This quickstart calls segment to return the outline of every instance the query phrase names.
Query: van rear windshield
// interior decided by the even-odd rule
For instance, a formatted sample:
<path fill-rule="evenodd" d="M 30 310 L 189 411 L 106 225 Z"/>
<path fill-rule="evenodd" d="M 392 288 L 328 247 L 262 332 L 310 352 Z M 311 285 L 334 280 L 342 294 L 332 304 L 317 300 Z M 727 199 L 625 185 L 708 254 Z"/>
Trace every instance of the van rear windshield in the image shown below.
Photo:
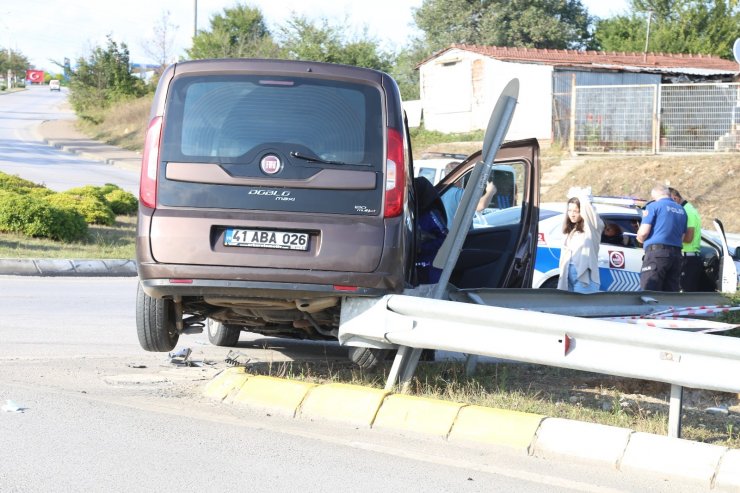
<path fill-rule="evenodd" d="M 383 158 L 383 119 L 380 89 L 370 85 L 312 78 L 263 76 L 210 76 L 178 77 L 169 90 L 162 158 L 167 161 L 214 162 L 238 162 L 240 158 L 259 148 L 273 146 L 288 147 L 295 152 L 335 163 L 380 166 Z"/>

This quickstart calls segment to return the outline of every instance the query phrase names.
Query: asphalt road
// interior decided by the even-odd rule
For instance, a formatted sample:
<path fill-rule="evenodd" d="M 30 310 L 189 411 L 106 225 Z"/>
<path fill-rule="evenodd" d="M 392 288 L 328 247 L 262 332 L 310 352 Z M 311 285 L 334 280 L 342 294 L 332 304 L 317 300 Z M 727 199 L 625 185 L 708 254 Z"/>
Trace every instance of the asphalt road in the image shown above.
<path fill-rule="evenodd" d="M 135 278 L 49 278 L 1 276 L 3 314 L 0 326 L 0 404 L 11 400 L 24 408 L 22 413 L 0 412 L 0 491 L 213 491 L 236 490 L 261 491 L 511 491 L 534 492 L 699 491 L 698 487 L 684 481 L 622 473 L 602 465 L 573 460 L 539 459 L 505 448 L 450 443 L 428 437 L 402 435 L 326 422 L 284 418 L 206 399 L 202 389 L 224 365 L 226 349 L 208 345 L 203 335 L 183 337 L 178 348 L 192 347 L 194 360 L 212 362 L 203 367 L 174 367 L 164 354 L 141 351 L 135 334 L 134 311 Z M 258 361 L 345 357 L 337 344 L 305 344 L 259 338 L 242 338 L 239 350 Z"/>
<path fill-rule="evenodd" d="M 36 183 L 44 184 L 52 190 L 63 191 L 77 186 L 90 185 L 100 186 L 111 182 L 132 193 L 138 193 L 138 173 L 132 170 L 121 169 L 96 161 L 86 160 L 70 153 L 61 151 L 45 144 L 34 131 L 37 125 L 45 120 L 72 119 L 76 117 L 65 103 L 67 95 L 66 89 L 61 92 L 50 91 L 44 86 L 33 86 L 25 90 L 0 96 L 0 171 L 27 179 Z"/>

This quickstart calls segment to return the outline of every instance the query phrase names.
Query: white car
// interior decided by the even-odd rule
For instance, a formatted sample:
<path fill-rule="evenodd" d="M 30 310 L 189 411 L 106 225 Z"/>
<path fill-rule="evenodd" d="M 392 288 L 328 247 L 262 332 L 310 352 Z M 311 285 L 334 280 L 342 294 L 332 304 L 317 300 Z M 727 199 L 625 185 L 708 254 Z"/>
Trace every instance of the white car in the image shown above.
<path fill-rule="evenodd" d="M 642 218 L 641 209 L 635 206 L 616 205 L 598 202 L 600 198 L 596 197 L 594 206 L 606 225 L 613 224 L 618 235 L 610 238 L 603 234 L 599 252 L 600 291 L 636 291 L 640 289 L 639 277 L 644 251 L 636 242 L 635 234 Z M 558 266 L 563 238 L 562 228 L 567 203 L 541 203 L 538 232 L 538 243 L 533 281 L 533 288 L 557 288 L 559 274 Z M 723 292 L 735 292 L 740 282 L 738 275 L 740 264 L 737 251 L 732 255 L 726 248 L 726 241 L 723 234 L 702 230 L 701 254 L 705 268 L 706 276 L 701 285 L 703 291 L 719 290 Z"/>

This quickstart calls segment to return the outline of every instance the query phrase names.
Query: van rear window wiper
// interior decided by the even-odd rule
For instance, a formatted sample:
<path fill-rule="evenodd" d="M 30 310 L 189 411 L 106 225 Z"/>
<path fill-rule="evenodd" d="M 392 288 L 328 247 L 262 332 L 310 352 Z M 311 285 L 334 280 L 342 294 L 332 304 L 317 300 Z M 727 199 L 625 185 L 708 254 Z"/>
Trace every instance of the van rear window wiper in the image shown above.
<path fill-rule="evenodd" d="M 327 160 L 317 157 L 310 157 L 295 151 L 291 151 L 290 156 L 311 162 L 315 162 L 324 164 L 335 165 L 353 165 L 352 163 L 348 163 L 339 161 Z"/>

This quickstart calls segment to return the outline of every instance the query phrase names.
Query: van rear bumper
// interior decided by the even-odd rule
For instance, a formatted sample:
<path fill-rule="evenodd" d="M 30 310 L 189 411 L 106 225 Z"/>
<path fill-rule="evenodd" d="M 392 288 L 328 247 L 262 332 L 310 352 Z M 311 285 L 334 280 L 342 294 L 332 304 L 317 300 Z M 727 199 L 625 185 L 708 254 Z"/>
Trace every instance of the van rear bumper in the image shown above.
<path fill-rule="evenodd" d="M 198 296 L 209 295 L 294 298 L 305 298 L 330 295 L 337 296 L 381 296 L 385 294 L 401 292 L 404 288 L 404 280 L 400 277 L 375 273 L 370 274 L 323 271 L 306 271 L 287 269 L 265 269 L 183 265 L 151 263 L 137 263 L 137 271 L 143 288 L 147 295 L 157 298 L 173 296 Z"/>

